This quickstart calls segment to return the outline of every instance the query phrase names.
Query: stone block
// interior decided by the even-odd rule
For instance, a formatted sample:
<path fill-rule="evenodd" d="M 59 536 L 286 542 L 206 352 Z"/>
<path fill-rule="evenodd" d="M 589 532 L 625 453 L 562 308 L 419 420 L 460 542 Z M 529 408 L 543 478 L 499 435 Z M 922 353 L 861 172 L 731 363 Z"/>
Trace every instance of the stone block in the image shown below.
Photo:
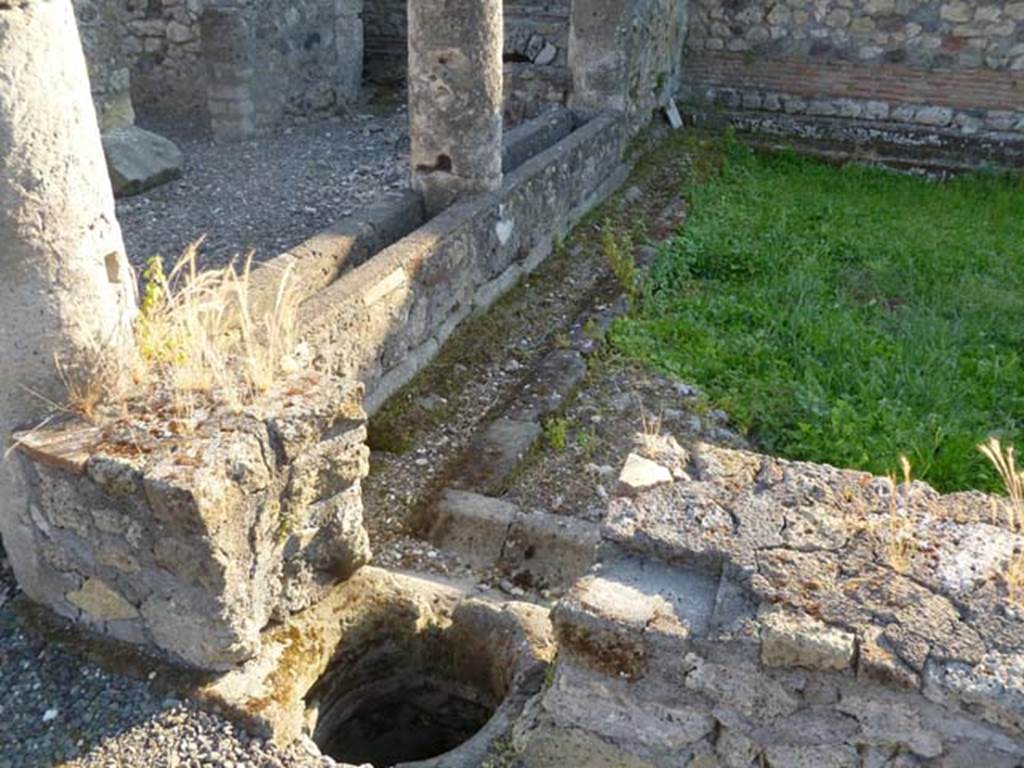
<path fill-rule="evenodd" d="M 180 177 L 184 158 L 179 148 L 171 141 L 158 135 L 134 126 L 112 130 L 102 136 L 103 147 L 114 192 L 117 196 L 133 195 Z"/>
<path fill-rule="evenodd" d="M 119 593 L 100 579 L 96 578 L 88 578 L 78 590 L 69 593 L 65 596 L 68 602 L 85 612 L 89 621 L 101 622 L 133 619 L 138 616 L 138 610 Z"/>
<path fill-rule="evenodd" d="M 367 470 L 365 418 L 360 405 L 362 388 L 327 377 L 309 374 L 287 381 L 238 412 L 216 410 L 190 433 L 174 433 L 156 417 L 142 425 L 119 425 L 103 430 L 75 423 L 54 425 L 21 437 L 21 448 L 33 461 L 38 480 L 32 523 L 45 541 L 47 531 L 74 531 L 74 536 L 40 552 L 41 573 L 52 574 L 32 588 L 31 597 L 68 616 L 77 611 L 93 629 L 144 644 L 187 664 L 206 669 L 230 669 L 259 651 L 261 631 L 269 621 L 316 602 L 336 582 L 349 576 L 370 558 L 364 527 L 358 483 Z M 64 586 L 71 575 L 85 577 L 76 588 Z"/>
<path fill-rule="evenodd" d="M 672 472 L 666 467 L 638 454 L 632 453 L 628 455 L 619 476 L 617 490 L 620 495 L 633 496 L 673 481 Z"/>
<path fill-rule="evenodd" d="M 762 661 L 766 666 L 775 667 L 797 666 L 821 670 L 843 670 L 851 667 L 855 649 L 855 635 L 826 625 L 822 622 L 800 613 L 791 612 L 783 608 L 769 608 L 760 617 L 762 628 Z"/>
<path fill-rule="evenodd" d="M 519 513 L 513 504 L 476 493 L 451 489 L 446 491 L 438 503 L 436 520 L 430 538 L 438 545 L 458 552 L 477 567 L 490 568 L 499 563 L 506 538 L 514 520 Z"/>

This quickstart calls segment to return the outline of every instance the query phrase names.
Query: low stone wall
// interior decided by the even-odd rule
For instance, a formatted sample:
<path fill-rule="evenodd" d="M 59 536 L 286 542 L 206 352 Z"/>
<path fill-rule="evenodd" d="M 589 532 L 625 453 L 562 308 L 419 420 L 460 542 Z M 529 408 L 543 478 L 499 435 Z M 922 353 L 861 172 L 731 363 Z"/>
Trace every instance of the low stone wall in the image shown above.
<path fill-rule="evenodd" d="M 410 189 L 386 195 L 368 207 L 340 220 L 294 247 L 257 267 L 251 276 L 250 297 L 254 313 L 269 310 L 274 304 L 283 279 L 287 279 L 289 288 L 297 294 L 297 300 L 305 301 L 329 286 L 345 273 L 358 267 L 378 253 L 423 225 L 427 218 L 422 196 Z M 575 127 L 574 116 L 567 110 L 554 110 L 541 117 L 526 122 L 504 134 L 502 164 L 505 173 L 512 172 L 531 158 L 568 136 Z"/>
<path fill-rule="evenodd" d="M 486 307 L 549 254 L 554 238 L 566 233 L 571 224 L 623 178 L 624 127 L 620 116 L 609 114 L 598 117 L 505 176 L 502 190 L 455 205 L 309 299 L 300 309 L 300 328 L 317 367 L 340 377 L 365 383 L 367 390 L 366 408 L 371 413 L 433 357 L 457 326 L 473 312 Z"/>
<path fill-rule="evenodd" d="M 1011 768 L 1024 760 L 1024 611 L 1008 596 L 1005 573 L 1024 545 L 1022 537 L 1007 527 L 1004 502 L 975 492 L 942 497 L 922 483 L 898 485 L 860 473 L 700 445 L 690 454 L 676 448 L 652 461 L 634 457 L 632 475 L 623 474 L 623 495 L 612 500 L 605 523 L 603 561 L 562 600 L 553 612 L 559 649 L 557 673 L 531 716 L 517 727 L 516 742 L 533 768 L 571 764 L 708 768 L 841 768 L 921 766 Z"/>
<path fill-rule="evenodd" d="M 700 117 L 721 109 L 749 116 L 761 114 L 770 125 L 770 114 L 880 124 L 895 132 L 924 127 L 939 136 L 955 135 L 1007 142 L 1024 140 L 1024 112 L 1019 95 L 1024 85 L 1024 4 L 1002 1 L 985 5 L 937 0 L 911 4 L 888 0 L 856 0 L 842 5 L 805 2 L 771 5 L 694 0 L 688 34 L 684 87 L 680 94 L 690 112 Z"/>
<path fill-rule="evenodd" d="M 368 561 L 370 553 L 362 518 L 360 483 L 368 468 L 361 386 L 315 374 L 289 380 L 251 406 L 214 412 L 189 433 L 179 422 L 155 415 L 135 421 L 117 420 L 99 426 L 77 423 L 44 427 L 16 437 L 20 451 L 32 460 L 31 518 L 17 521 L 22 544 L 31 544 L 35 566 L 19 573 L 21 589 L 32 599 L 94 631 L 165 653 L 178 661 L 205 669 L 232 669 L 260 651 L 262 631 L 273 618 L 279 620 L 319 600 L 329 588 Z"/>
<path fill-rule="evenodd" d="M 205 109 L 205 75 L 201 60 L 201 47 L 199 18 L 203 2 L 199 0 L 162 0 L 158 4 L 141 0 L 128 0 L 124 4 L 127 14 L 125 33 L 121 45 L 130 58 L 132 71 L 132 96 L 136 104 L 146 109 L 177 114 L 186 114 Z"/>
<path fill-rule="evenodd" d="M 747 0 L 691 0 L 691 16 L 688 48 L 696 58 L 701 51 L 748 52 L 759 58 L 785 58 L 812 62 L 845 61 L 868 64 L 902 64 L 916 69 L 989 70 L 1020 70 L 1024 65 L 1024 5 L 1018 0 L 997 0 L 981 3 L 958 0 L 849 0 L 845 2 L 816 2 L 812 0 L 792 0 L 786 3 L 768 4 Z"/>

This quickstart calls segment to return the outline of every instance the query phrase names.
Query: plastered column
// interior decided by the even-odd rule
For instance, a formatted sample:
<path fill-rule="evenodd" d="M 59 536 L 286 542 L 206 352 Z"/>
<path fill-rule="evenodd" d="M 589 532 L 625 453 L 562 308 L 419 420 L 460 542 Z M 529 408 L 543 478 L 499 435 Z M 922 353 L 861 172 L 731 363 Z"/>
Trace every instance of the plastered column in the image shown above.
<path fill-rule="evenodd" d="M 98 360 L 127 361 L 132 351 L 131 324 L 135 309 L 134 279 L 126 260 L 83 56 L 70 0 L 26 0 L 0 5 L 0 451 L 6 451 L 12 430 L 38 423 L 51 408 L 43 398 L 60 403 L 65 396 L 55 359 L 75 378 L 95 368 Z M 39 545 L 26 522 L 29 514 L 28 484 L 14 453 L 0 460 L 0 534 L 20 585 L 36 600 L 69 585 L 48 583 L 36 560 Z"/>
<path fill-rule="evenodd" d="M 497 189 L 501 184 L 503 44 L 502 0 L 409 0 L 409 89 L 412 179 L 413 187 L 423 193 L 429 213 L 437 213 L 459 198 Z"/>

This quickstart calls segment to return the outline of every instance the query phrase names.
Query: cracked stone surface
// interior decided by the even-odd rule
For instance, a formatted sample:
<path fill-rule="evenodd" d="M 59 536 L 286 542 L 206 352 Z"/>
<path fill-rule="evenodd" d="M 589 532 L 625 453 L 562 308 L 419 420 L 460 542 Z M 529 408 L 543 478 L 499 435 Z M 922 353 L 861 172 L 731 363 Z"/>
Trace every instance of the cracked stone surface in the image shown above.
<path fill-rule="evenodd" d="M 572 749 L 582 731 L 599 736 L 638 765 L 748 766 L 1018 766 L 1024 755 L 1024 615 L 1007 590 L 1008 561 L 1022 551 L 1020 536 L 1009 526 L 1003 500 L 974 492 L 942 496 L 923 483 L 895 483 L 861 473 L 698 443 L 676 449 L 680 480 L 612 498 L 603 527 L 604 557 L 556 606 L 553 616 L 561 653 L 552 685 L 530 721 L 518 731 L 518 747 L 538 765 L 555 765 L 553 744 Z M 714 728 L 701 733 L 688 713 L 712 717 Z M 672 465 L 670 448 L 657 457 Z"/>

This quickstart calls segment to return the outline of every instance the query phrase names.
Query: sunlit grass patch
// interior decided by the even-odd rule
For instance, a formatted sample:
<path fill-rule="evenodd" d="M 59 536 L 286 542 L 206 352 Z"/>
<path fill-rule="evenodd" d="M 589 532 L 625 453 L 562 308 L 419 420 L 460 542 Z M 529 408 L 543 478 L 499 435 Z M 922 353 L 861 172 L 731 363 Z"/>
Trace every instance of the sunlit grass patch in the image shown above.
<path fill-rule="evenodd" d="M 992 434 L 1020 443 L 1024 428 L 1024 187 L 1019 179 L 992 174 L 966 177 L 942 183 L 857 165 L 840 168 L 790 153 L 755 153 L 728 142 L 717 150 L 729 159 L 708 181 L 687 190 L 692 212 L 685 228 L 660 254 L 633 316 L 619 323 L 612 334 L 619 347 L 680 378 L 698 383 L 765 451 L 887 474 L 897 470 L 900 454 L 908 455 L 919 477 L 944 490 L 1001 487 L 996 471 L 974 447 Z"/>

